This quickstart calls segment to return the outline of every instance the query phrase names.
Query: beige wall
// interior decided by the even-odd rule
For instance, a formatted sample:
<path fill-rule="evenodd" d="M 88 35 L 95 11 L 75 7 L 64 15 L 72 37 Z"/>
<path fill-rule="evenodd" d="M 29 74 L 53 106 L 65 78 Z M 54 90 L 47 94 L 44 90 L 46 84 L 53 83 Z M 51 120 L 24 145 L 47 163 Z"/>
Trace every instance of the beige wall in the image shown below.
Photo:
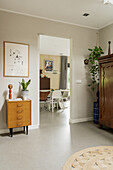
<path fill-rule="evenodd" d="M 47 78 L 48 76 L 50 79 L 50 88 L 53 89 L 59 89 L 60 77 L 60 68 L 61 64 L 60 66 L 61 58 L 60 56 L 50 55 L 41 54 L 40 57 L 40 69 L 44 70 L 43 71 L 43 77 L 45 74 Z M 45 72 L 45 60 L 49 60 L 53 61 L 53 70 L 57 70 L 58 72 L 58 74 L 49 73 Z"/>
<path fill-rule="evenodd" d="M 110 25 L 104 28 L 99 31 L 99 41 L 100 45 L 103 49 L 106 56 L 108 53 L 108 41 L 111 41 L 111 53 L 113 53 L 113 24 Z"/>
<path fill-rule="evenodd" d="M 97 31 L 92 29 L 84 28 L 78 26 L 74 26 L 62 23 L 55 22 L 36 18 L 21 15 L 10 13 L 0 11 L 0 129 L 7 128 L 6 123 L 6 106 L 4 105 L 8 90 L 7 86 L 10 82 L 14 85 L 13 92 L 14 96 L 17 96 L 19 91 L 19 82 L 22 78 L 11 78 L 3 77 L 3 41 L 8 41 L 28 43 L 30 44 L 30 65 L 29 69 L 30 73 L 30 78 L 32 79 L 32 83 L 29 87 L 30 93 L 30 97 L 32 100 L 32 124 L 36 126 L 39 122 L 39 107 L 38 103 L 39 97 L 39 90 L 38 92 L 39 84 L 39 57 L 38 52 L 39 54 L 38 48 L 39 44 L 37 39 L 40 33 L 47 35 L 71 39 L 72 46 L 71 47 L 71 53 L 72 57 L 71 64 L 71 77 L 72 75 L 71 84 L 71 91 L 72 89 L 71 96 L 72 96 L 71 117 L 72 120 L 79 119 L 86 119 L 92 117 L 93 107 L 93 100 L 92 93 L 87 85 L 88 83 L 88 74 L 84 65 L 84 59 L 88 54 L 88 47 L 93 48 L 96 44 L 96 35 Z M 81 84 L 77 84 L 76 80 L 81 80 Z"/>

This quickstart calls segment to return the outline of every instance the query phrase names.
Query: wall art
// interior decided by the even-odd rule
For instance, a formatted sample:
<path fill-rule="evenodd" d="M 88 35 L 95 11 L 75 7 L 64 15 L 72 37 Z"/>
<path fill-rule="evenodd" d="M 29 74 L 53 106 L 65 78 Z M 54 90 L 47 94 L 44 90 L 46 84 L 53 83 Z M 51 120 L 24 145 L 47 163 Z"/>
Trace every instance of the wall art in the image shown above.
<path fill-rule="evenodd" d="M 4 44 L 4 76 L 7 77 L 29 77 L 29 44 L 19 43 L 13 42 L 9 42 L 5 41 Z"/>

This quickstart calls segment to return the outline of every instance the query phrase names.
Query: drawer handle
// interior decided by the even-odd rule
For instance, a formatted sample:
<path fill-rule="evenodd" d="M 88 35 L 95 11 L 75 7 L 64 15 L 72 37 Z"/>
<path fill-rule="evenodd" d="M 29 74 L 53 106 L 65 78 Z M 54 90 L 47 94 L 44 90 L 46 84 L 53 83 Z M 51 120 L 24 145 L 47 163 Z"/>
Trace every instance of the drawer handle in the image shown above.
<path fill-rule="evenodd" d="M 24 105 L 22 104 L 18 104 L 17 107 L 22 107 Z"/>
<path fill-rule="evenodd" d="M 17 120 L 21 120 L 23 117 L 24 116 L 19 116 L 18 115 Z"/>
<path fill-rule="evenodd" d="M 22 110 L 18 110 L 17 113 L 22 113 L 24 111 Z"/>
<path fill-rule="evenodd" d="M 20 126 L 24 123 L 21 122 L 16 124 L 18 125 L 16 126 Z"/>

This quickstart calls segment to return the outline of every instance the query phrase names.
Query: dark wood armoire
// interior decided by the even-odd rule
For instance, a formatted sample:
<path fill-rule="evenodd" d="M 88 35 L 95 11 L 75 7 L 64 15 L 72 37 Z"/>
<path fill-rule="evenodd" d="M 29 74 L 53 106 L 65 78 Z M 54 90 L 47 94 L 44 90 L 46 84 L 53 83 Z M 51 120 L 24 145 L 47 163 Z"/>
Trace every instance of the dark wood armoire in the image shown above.
<path fill-rule="evenodd" d="M 99 91 L 99 126 L 101 129 L 102 125 L 104 125 L 108 127 L 113 128 L 113 54 L 109 55 L 107 55 L 99 58 L 99 72 L 100 76 Z"/>

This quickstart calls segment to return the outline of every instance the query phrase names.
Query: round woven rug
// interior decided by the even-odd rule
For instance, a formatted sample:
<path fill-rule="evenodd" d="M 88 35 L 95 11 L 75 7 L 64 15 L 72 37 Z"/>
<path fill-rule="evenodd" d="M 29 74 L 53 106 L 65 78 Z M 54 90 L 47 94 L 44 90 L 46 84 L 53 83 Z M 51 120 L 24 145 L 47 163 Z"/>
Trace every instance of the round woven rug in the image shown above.
<path fill-rule="evenodd" d="M 78 152 L 72 155 L 66 162 L 63 168 L 63 170 L 113 170 L 113 146 L 97 146 L 99 147 L 94 147 L 85 149 Z"/>

